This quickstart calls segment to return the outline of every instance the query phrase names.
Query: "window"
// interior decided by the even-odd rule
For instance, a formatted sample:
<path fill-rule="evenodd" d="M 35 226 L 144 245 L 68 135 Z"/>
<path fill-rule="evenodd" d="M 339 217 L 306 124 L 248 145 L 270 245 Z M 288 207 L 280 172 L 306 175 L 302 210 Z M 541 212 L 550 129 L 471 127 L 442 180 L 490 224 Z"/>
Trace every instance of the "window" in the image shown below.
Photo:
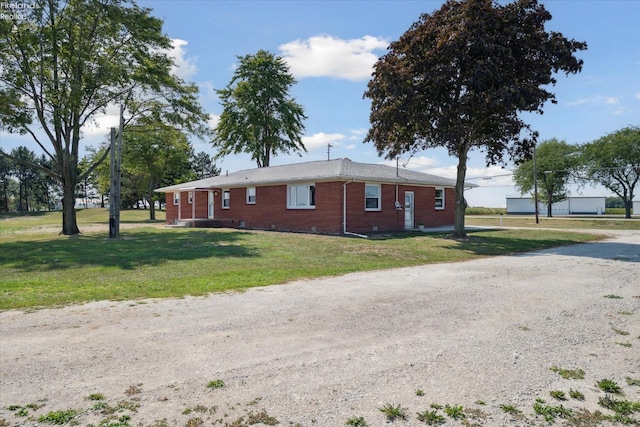
<path fill-rule="evenodd" d="M 311 209 L 315 208 L 315 191 L 316 189 L 314 184 L 306 184 L 302 185 L 292 185 L 288 186 L 287 207 L 291 209 Z"/>
<path fill-rule="evenodd" d="M 230 207 L 230 190 L 223 190 L 223 195 L 222 208 L 225 209 L 229 209 Z"/>
<path fill-rule="evenodd" d="M 256 202 L 256 188 L 254 187 L 247 187 L 246 192 L 246 203 L 249 204 L 255 204 Z"/>
<path fill-rule="evenodd" d="M 179 205 L 180 198 L 180 194 L 179 192 L 175 192 L 174 194 L 173 192 L 173 204 L 175 205 Z"/>
<path fill-rule="evenodd" d="M 381 211 L 381 186 L 377 185 L 365 184 L 365 211 Z"/>
<path fill-rule="evenodd" d="M 435 191 L 435 209 L 445 209 L 445 190 L 442 188 L 436 188 Z"/>
<path fill-rule="evenodd" d="M 189 191 L 188 194 L 188 203 L 191 204 L 193 203 L 193 191 Z"/>

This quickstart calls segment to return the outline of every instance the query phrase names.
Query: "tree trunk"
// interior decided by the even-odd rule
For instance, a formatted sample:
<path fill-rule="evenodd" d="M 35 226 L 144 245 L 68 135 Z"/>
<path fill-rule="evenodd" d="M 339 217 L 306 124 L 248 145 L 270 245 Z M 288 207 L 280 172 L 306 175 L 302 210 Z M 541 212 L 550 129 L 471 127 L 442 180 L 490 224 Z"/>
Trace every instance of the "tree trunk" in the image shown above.
<path fill-rule="evenodd" d="M 454 236 L 459 238 L 466 237 L 465 227 L 464 223 L 465 219 L 466 202 L 464 196 L 464 191 L 466 172 L 467 150 L 463 149 L 458 154 L 457 179 L 455 189 L 455 217 Z"/>
<path fill-rule="evenodd" d="M 550 202 L 548 203 L 547 204 L 547 217 L 551 218 L 552 216 L 552 203 Z"/>
<path fill-rule="evenodd" d="M 624 198 L 623 200 L 625 211 L 625 219 L 629 219 L 631 218 L 631 214 L 632 206 L 633 203 L 631 198 Z"/>
<path fill-rule="evenodd" d="M 149 193 L 147 198 L 148 204 L 149 202 L 150 216 L 150 220 L 154 221 L 156 219 L 155 210 L 155 203 L 153 199 L 153 190 L 155 185 L 152 179 L 151 181 L 149 187 Z M 195 190 L 194 192 L 194 204 L 195 202 Z"/>
<path fill-rule="evenodd" d="M 63 227 L 61 235 L 76 235 L 80 233 L 77 224 L 75 205 L 75 183 L 65 180 L 63 183 L 63 198 L 62 202 L 63 214 Z"/>

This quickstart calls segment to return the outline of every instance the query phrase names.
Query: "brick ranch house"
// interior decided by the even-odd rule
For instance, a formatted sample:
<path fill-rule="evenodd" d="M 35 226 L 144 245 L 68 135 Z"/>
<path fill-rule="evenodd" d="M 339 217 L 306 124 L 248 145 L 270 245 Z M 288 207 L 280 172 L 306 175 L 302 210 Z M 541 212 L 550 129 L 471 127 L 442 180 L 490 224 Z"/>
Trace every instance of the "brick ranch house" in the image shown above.
<path fill-rule="evenodd" d="M 200 180 L 159 188 L 156 192 L 166 193 L 166 223 L 195 227 L 225 226 L 241 228 L 333 234 L 347 234 L 414 229 L 423 224 L 427 227 L 454 225 L 454 180 L 418 172 L 383 165 L 359 163 L 346 159 L 335 159 L 245 170 Z"/>

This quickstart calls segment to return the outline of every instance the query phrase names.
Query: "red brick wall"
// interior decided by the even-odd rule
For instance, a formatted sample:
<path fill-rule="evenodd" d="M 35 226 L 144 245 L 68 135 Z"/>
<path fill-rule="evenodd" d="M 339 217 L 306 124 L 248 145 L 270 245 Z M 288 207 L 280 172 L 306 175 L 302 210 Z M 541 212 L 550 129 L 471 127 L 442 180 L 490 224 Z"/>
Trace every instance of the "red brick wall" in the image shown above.
<path fill-rule="evenodd" d="M 402 211 L 397 211 L 395 207 L 395 185 L 381 185 L 381 211 L 365 211 L 365 183 L 357 182 L 347 183 L 347 231 L 359 233 L 370 232 L 377 228 L 378 231 L 399 230 L 403 229 L 403 223 L 404 217 Z"/>
<path fill-rule="evenodd" d="M 230 209 L 222 209 L 222 190 L 215 190 L 215 218 L 222 220 L 228 225 L 238 227 L 242 225 L 247 228 L 337 234 L 343 232 L 343 182 L 316 183 L 316 209 L 287 209 L 287 185 L 276 185 L 256 188 L 256 204 L 246 204 L 246 188 L 230 188 Z M 380 231 L 404 230 L 404 211 L 395 210 L 396 185 L 382 184 L 381 211 L 365 211 L 365 183 L 350 182 L 346 185 L 347 193 L 347 231 L 359 233 L 372 232 L 374 228 Z M 435 187 L 404 186 L 400 185 L 398 189 L 398 199 L 403 207 L 405 191 L 414 191 L 414 214 L 415 225 L 422 221 L 427 228 L 454 224 L 454 188 L 445 188 L 445 210 L 435 210 Z M 195 218 L 207 218 L 208 191 L 197 191 L 194 196 L 195 200 Z M 188 203 L 188 192 L 181 192 L 181 219 L 192 219 L 192 205 Z M 167 193 L 167 202 L 166 223 L 173 223 L 177 215 L 177 206 L 173 204 L 173 193 Z"/>
<path fill-rule="evenodd" d="M 445 188 L 445 200 L 444 209 L 435 209 L 435 187 L 407 187 L 406 191 L 414 191 L 415 195 L 415 217 L 416 227 L 419 221 L 424 223 L 425 227 L 437 227 L 454 224 L 455 209 L 454 204 L 455 193 L 453 188 Z"/>
<path fill-rule="evenodd" d="M 165 193 L 166 200 L 165 198 L 166 208 L 166 224 L 173 224 L 175 220 L 178 216 L 178 206 L 174 204 L 173 197 L 173 193 Z"/>
<path fill-rule="evenodd" d="M 287 209 L 287 185 L 279 185 L 256 188 L 256 204 L 246 204 L 246 188 L 235 188 L 230 190 L 230 209 L 221 209 L 218 197 L 216 201 L 216 218 L 233 221 L 232 225 L 240 227 L 241 220 L 247 228 L 326 233 L 336 234 L 341 232 L 342 210 L 341 204 L 342 194 L 342 184 L 338 182 L 316 183 L 316 209 Z"/>
<path fill-rule="evenodd" d="M 207 218 L 208 191 L 194 191 L 194 199 L 192 204 L 189 203 L 188 198 L 188 191 L 183 191 L 180 195 L 180 219 L 203 218 Z M 166 224 L 172 224 L 178 217 L 178 205 L 174 205 L 173 197 L 173 193 L 166 193 Z"/>

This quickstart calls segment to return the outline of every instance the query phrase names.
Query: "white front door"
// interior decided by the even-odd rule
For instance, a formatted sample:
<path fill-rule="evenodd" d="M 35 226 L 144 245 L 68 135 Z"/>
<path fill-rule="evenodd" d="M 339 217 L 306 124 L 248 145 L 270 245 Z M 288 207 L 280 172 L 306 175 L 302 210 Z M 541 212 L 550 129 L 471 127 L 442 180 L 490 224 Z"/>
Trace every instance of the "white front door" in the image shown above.
<path fill-rule="evenodd" d="M 414 192 L 405 192 L 404 213 L 405 225 L 405 229 L 415 229 L 414 222 Z"/>
<path fill-rule="evenodd" d="M 213 220 L 214 216 L 214 192 L 209 190 L 208 195 L 208 218 Z"/>

